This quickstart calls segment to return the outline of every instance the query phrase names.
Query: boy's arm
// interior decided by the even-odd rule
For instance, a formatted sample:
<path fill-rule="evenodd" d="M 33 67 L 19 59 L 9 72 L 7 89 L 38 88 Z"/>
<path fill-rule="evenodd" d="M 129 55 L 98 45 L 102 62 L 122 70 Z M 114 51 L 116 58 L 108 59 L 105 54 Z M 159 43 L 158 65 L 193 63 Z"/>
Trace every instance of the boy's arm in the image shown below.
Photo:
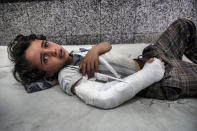
<path fill-rule="evenodd" d="M 110 44 L 111 43 L 106 42 L 102 42 L 92 47 L 88 52 L 80 64 L 79 68 L 81 71 L 83 76 L 87 74 L 89 78 L 92 77 L 94 77 L 94 72 L 97 72 L 98 70 L 98 61 L 99 57 L 98 59 L 99 55 L 100 55 L 109 51 L 112 47 Z"/>
<path fill-rule="evenodd" d="M 80 97 L 87 104 L 101 108 L 106 109 L 108 109 L 116 107 L 128 100 L 134 97 L 137 93 L 156 82 L 160 81 L 163 78 L 165 70 L 165 67 L 163 62 L 156 58 L 152 59 L 151 59 L 144 65 L 143 69 L 121 80 L 125 81 L 123 82 L 117 82 L 119 81 L 113 82 L 109 82 L 105 84 L 99 82 L 87 80 L 83 82 L 82 80 L 77 86 L 76 84 L 75 91 L 76 95 Z"/>

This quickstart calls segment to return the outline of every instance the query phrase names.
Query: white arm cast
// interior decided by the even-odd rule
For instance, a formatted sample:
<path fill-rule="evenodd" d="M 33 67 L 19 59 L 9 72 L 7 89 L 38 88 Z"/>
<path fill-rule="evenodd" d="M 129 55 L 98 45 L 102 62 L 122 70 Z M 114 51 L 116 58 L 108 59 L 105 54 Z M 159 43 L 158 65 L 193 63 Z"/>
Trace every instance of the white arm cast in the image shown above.
<path fill-rule="evenodd" d="M 139 71 L 134 74 L 127 77 L 123 79 L 125 82 L 114 81 L 106 83 L 106 84 L 93 81 L 85 80 L 81 80 L 81 81 L 75 88 L 76 94 L 87 104 L 101 108 L 106 109 L 112 108 L 118 106 L 126 101 L 130 99 L 143 89 L 151 85 L 156 82 L 160 81 L 163 77 L 165 71 L 164 67 L 164 63 L 162 62 L 158 59 L 154 58 L 154 61 L 151 63 L 147 63 L 145 64 L 143 69 Z"/>

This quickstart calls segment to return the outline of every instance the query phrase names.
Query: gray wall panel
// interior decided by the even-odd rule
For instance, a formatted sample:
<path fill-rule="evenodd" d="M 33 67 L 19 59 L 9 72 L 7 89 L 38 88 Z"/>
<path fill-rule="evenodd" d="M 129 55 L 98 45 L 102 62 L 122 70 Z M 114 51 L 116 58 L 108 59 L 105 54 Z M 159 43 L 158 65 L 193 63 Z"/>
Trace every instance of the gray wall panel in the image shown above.
<path fill-rule="evenodd" d="M 42 1 L 34 0 L 23 0 L 11 1 L 7 1 L 0 2 L 0 45 L 6 45 L 18 34 L 28 35 L 32 33 L 47 35 L 47 39 L 64 45 L 81 44 L 95 44 L 104 41 L 110 41 L 112 44 L 121 43 L 154 42 L 165 29 L 175 20 L 179 18 L 187 18 L 193 21 L 197 25 L 197 0 L 140 0 L 134 1 L 136 0 L 40 0 Z"/>

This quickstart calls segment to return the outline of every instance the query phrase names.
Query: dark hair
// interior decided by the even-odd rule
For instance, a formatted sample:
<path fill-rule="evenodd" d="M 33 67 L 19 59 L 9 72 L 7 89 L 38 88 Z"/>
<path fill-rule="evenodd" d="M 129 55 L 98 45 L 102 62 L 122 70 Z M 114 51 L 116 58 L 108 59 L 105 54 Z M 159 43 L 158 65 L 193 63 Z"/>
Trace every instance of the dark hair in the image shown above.
<path fill-rule="evenodd" d="M 19 35 L 17 36 L 16 37 L 13 41 L 12 40 L 9 44 L 7 50 L 8 54 L 8 58 L 14 63 L 13 74 L 15 78 L 18 82 L 25 83 L 29 83 L 35 81 L 44 77 L 45 73 L 45 72 L 40 70 L 34 66 L 31 65 L 26 59 L 25 53 L 26 49 L 30 46 L 31 42 L 35 40 L 46 40 L 46 37 L 42 35 L 38 35 L 32 34 L 28 36 Z"/>

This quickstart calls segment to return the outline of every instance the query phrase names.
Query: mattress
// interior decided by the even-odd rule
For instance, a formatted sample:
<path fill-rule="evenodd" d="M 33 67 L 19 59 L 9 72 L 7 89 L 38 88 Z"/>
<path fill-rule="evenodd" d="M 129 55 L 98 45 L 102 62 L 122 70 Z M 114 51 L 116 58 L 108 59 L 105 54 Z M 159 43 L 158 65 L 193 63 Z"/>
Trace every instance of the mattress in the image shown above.
<path fill-rule="evenodd" d="M 33 93 L 26 93 L 23 86 L 14 79 L 11 72 L 12 66 L 7 57 L 7 46 L 0 46 L 0 131 L 63 131 L 61 130 L 71 131 L 141 131 L 147 130 L 154 131 L 197 131 L 197 102 L 195 98 L 186 98 L 173 101 L 150 99 L 140 97 L 136 97 L 130 100 L 116 108 L 108 110 L 103 110 L 87 105 L 76 96 L 69 96 L 62 92 L 59 85 L 49 89 Z M 113 45 L 113 49 L 128 57 L 136 57 L 148 44 L 119 44 Z M 80 47 L 87 48 L 91 48 L 91 45 L 81 46 L 65 46 L 67 50 L 77 49 Z"/>

